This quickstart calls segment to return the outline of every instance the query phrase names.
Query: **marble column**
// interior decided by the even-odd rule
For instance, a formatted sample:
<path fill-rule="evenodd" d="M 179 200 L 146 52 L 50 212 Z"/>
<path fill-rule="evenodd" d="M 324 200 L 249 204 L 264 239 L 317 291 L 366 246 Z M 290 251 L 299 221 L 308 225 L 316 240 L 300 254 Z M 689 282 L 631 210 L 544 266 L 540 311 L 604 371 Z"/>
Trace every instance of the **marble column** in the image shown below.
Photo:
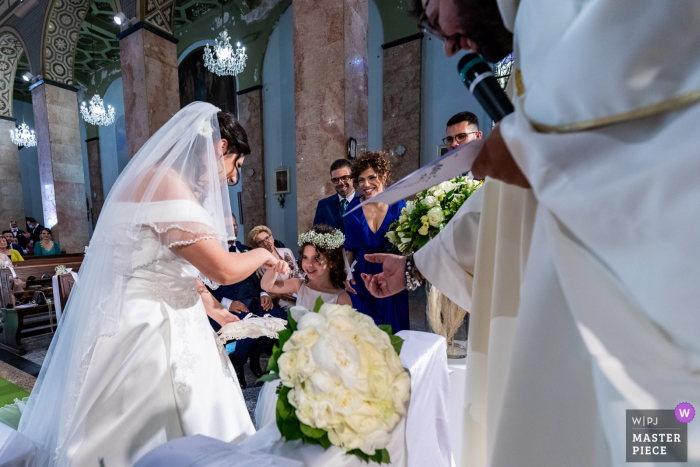
<path fill-rule="evenodd" d="M 251 152 L 246 158 L 241 168 L 242 198 L 242 209 L 241 218 L 237 221 L 244 226 L 243 238 L 247 238 L 247 234 L 254 226 L 266 224 L 265 177 L 262 107 L 262 86 L 258 85 L 238 92 L 238 108 L 239 120 L 247 134 Z"/>
<path fill-rule="evenodd" d="M 92 218 L 93 228 L 96 227 L 104 202 L 104 193 L 101 169 L 101 155 L 100 150 L 99 137 L 94 137 L 86 140 L 87 151 L 90 180 L 90 192 L 92 207 Z"/>
<path fill-rule="evenodd" d="M 55 230 L 54 239 L 60 243 L 61 249 L 69 253 L 81 253 L 89 243 L 89 236 L 83 164 L 80 136 L 78 106 L 75 88 L 57 83 L 42 81 L 31 87 L 42 196 L 45 224 Z"/>
<path fill-rule="evenodd" d="M 125 123 L 127 140 L 130 156 L 133 157 L 148 139 L 176 113 L 180 108 L 176 39 L 149 26 L 139 22 L 137 25 L 123 32 L 119 36 L 125 115 Z"/>
<path fill-rule="evenodd" d="M 294 14 L 295 105 L 296 123 L 298 230 L 302 232 L 311 228 L 317 202 L 335 192 L 330 180 L 329 169 L 334 160 L 347 157 L 347 140 L 352 137 L 357 141 L 358 153 L 367 146 L 368 106 L 367 56 L 368 0 L 293 0 Z"/>
<path fill-rule="evenodd" d="M 392 177 L 393 181 L 397 181 L 416 170 L 420 167 L 421 102 L 422 62 L 422 33 L 383 45 L 383 146 L 385 150 L 393 150 L 396 156 Z"/>
<path fill-rule="evenodd" d="M 26 214 L 25 213 L 23 203 L 23 192 L 19 162 L 19 153 L 18 148 L 11 140 L 10 131 L 15 129 L 15 118 L 3 117 L 0 120 L 0 223 L 3 227 L 2 230 L 9 228 L 10 221 L 15 220 L 19 226 L 25 225 L 24 219 Z"/>

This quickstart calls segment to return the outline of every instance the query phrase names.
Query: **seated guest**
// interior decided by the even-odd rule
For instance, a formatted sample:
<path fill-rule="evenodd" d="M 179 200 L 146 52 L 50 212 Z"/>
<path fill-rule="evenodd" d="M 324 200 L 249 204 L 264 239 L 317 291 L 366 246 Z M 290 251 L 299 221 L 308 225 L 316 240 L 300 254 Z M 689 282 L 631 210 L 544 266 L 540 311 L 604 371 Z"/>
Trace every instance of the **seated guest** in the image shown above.
<path fill-rule="evenodd" d="M 25 250 L 27 241 L 31 236 L 26 232 L 22 230 L 18 229 L 18 225 L 16 221 L 10 221 L 10 229 L 13 234 L 18 240 L 19 245 Z"/>
<path fill-rule="evenodd" d="M 449 151 L 453 150 L 462 145 L 472 141 L 481 139 L 483 134 L 479 129 L 479 123 L 478 118 L 475 114 L 465 111 L 456 114 L 449 119 L 446 125 L 446 137 L 442 139 Z"/>
<path fill-rule="evenodd" d="M 26 255 L 28 253 L 27 252 L 26 248 L 21 246 L 17 237 L 13 237 L 11 241 L 11 247 L 22 254 Z M 15 249 L 15 245 L 19 247 L 19 249 Z"/>
<path fill-rule="evenodd" d="M 40 233 L 40 241 L 35 243 L 34 248 L 34 253 L 36 256 L 57 255 L 61 255 L 60 245 L 52 239 L 52 234 L 51 230 L 47 228 L 43 228 Z"/>
<path fill-rule="evenodd" d="M 40 235 L 41 231 L 44 227 L 38 223 L 33 217 L 29 217 L 27 220 L 28 232 L 32 241 L 36 243 L 40 241 Z"/>
<path fill-rule="evenodd" d="M 299 278 L 304 277 L 295 260 L 293 252 L 287 248 L 279 248 L 274 246 L 275 242 L 270 229 L 265 226 L 257 226 L 250 231 L 248 237 L 249 243 L 257 248 L 263 248 L 271 252 L 276 258 L 287 262 L 290 268 L 290 275 L 280 276 L 280 280 L 284 280 L 293 277 Z M 279 298 L 279 307 L 286 308 L 293 306 L 296 302 L 296 298 L 292 293 L 275 294 L 272 298 Z M 257 275 L 262 276 L 263 271 L 259 270 Z"/>
<path fill-rule="evenodd" d="M 11 262 L 25 261 L 19 251 L 12 249 L 10 244 L 5 236 L 0 236 L 0 255 L 6 256 Z M 2 262 L 4 265 L 4 257 Z"/>
<path fill-rule="evenodd" d="M 259 276 L 255 273 L 242 281 L 232 285 L 220 286 L 214 290 L 210 290 L 211 294 L 228 310 L 242 319 L 250 313 L 260 316 L 267 314 L 283 319 L 287 318 L 286 311 L 274 306 L 271 297 L 261 289 Z M 259 363 L 259 354 L 265 350 L 269 355 L 274 344 L 274 340 L 264 337 L 256 339 L 245 339 L 236 341 L 235 351 L 228 355 L 235 369 L 242 388 L 246 389 L 246 383 L 242 367 L 251 356 L 251 370 L 258 378 L 263 373 Z M 229 248 L 230 252 L 242 253 L 252 249 L 236 240 Z M 210 319 L 213 328 L 217 331 L 221 328 L 217 323 Z M 234 231 L 237 236 L 237 224 L 235 216 L 233 216 Z"/>
<path fill-rule="evenodd" d="M 18 242 L 14 242 L 15 238 L 11 231 L 9 230 L 5 230 L 2 232 L 2 236 L 6 239 L 8 243 L 10 248 L 17 251 L 21 254 L 25 253 L 21 246 L 20 246 Z"/>
<path fill-rule="evenodd" d="M 331 196 L 321 200 L 318 203 L 313 223 L 315 225 L 324 224 L 340 230 L 344 233 L 344 225 L 343 218 L 348 206 L 355 196 L 355 190 L 353 180 L 351 176 L 352 164 L 349 160 L 339 159 L 334 162 L 330 168 L 331 181 L 334 185 L 336 193 Z"/>

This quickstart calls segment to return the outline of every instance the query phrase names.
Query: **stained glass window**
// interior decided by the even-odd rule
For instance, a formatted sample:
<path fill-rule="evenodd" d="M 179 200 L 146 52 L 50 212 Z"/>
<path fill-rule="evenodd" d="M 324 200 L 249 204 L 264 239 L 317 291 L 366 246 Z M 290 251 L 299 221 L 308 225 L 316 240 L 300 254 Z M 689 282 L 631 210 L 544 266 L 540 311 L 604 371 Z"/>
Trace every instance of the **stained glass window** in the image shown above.
<path fill-rule="evenodd" d="M 496 77 L 502 89 L 505 89 L 512 71 L 513 59 L 513 52 L 504 58 L 500 61 L 496 63 Z"/>

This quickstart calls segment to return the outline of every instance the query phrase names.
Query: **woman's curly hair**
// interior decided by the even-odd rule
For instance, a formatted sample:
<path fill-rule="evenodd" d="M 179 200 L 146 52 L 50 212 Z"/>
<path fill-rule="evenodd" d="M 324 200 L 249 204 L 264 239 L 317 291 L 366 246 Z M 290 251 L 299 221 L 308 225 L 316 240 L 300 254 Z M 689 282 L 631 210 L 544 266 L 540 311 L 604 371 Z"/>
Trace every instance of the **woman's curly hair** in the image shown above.
<path fill-rule="evenodd" d="M 356 185 L 358 184 L 358 180 L 361 173 L 370 168 L 374 170 L 380 178 L 385 178 L 384 184 L 387 186 L 389 182 L 392 166 L 387 152 L 383 151 L 371 151 L 363 154 L 354 162 L 351 175 Z"/>
<path fill-rule="evenodd" d="M 303 270 L 302 263 L 304 250 L 307 245 L 313 246 L 319 254 L 326 258 L 330 272 L 330 279 L 333 286 L 339 289 L 344 289 L 344 283 L 346 279 L 345 265 L 345 261 L 343 257 L 343 248 L 327 249 L 317 246 L 309 242 L 306 242 L 300 246 L 298 261 L 299 270 Z M 310 229 L 318 234 L 333 234 L 336 229 L 324 224 L 319 224 Z M 308 283 L 308 276 L 304 281 Z"/>

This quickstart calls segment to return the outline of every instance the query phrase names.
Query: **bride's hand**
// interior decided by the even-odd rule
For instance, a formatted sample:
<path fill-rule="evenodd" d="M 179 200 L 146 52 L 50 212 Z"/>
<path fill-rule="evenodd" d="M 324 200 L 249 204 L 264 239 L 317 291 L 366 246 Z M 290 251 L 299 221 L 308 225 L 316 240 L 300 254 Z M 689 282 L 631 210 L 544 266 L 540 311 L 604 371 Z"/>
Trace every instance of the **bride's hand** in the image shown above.
<path fill-rule="evenodd" d="M 207 315 L 222 327 L 229 323 L 239 321 L 239 318 L 235 315 L 231 313 L 220 304 L 207 289 L 199 278 L 197 280 L 197 292 L 199 293 Z"/>

